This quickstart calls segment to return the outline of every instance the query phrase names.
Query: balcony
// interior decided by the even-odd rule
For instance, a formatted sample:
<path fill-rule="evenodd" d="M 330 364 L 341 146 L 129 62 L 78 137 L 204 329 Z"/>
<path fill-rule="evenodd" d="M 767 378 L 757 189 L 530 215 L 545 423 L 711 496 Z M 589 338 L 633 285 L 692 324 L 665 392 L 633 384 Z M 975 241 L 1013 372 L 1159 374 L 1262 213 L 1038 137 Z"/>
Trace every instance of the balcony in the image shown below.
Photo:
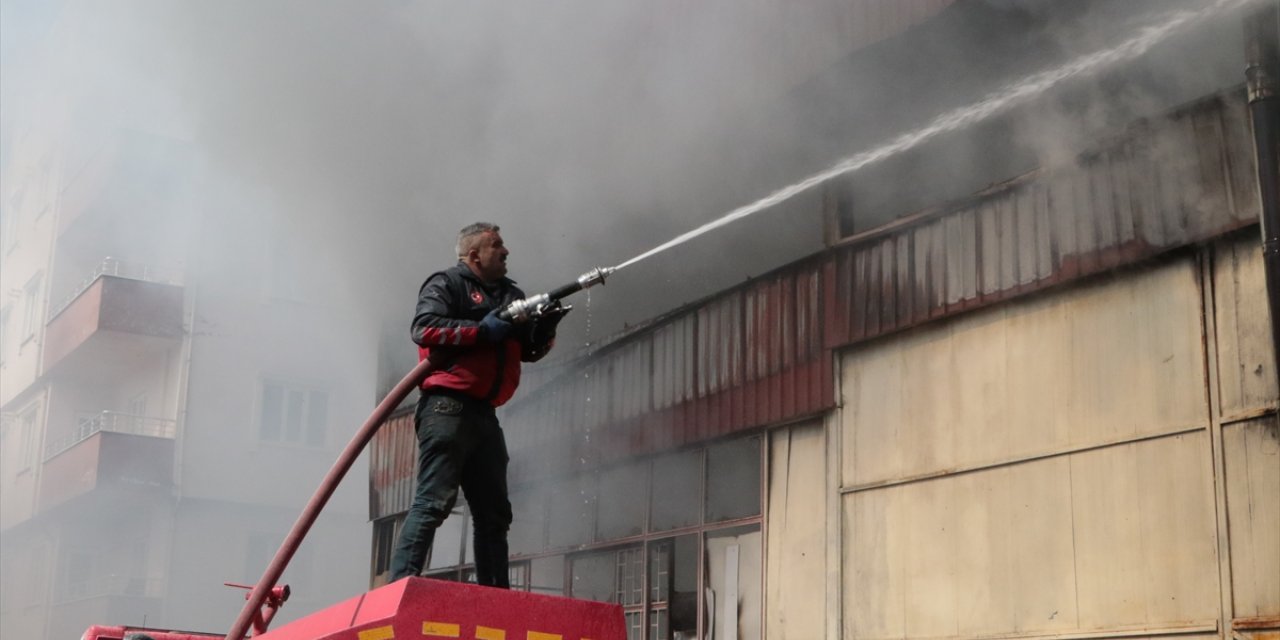
<path fill-rule="evenodd" d="M 90 273 L 85 279 L 51 315 L 46 331 L 43 356 L 44 372 L 51 372 L 74 360 L 78 366 L 64 368 L 86 373 L 110 374 L 111 363 L 125 364 L 175 344 L 182 334 L 183 290 L 173 275 L 108 258 Z"/>
<path fill-rule="evenodd" d="M 38 500 L 40 511 L 47 510 L 78 496 L 101 489 L 120 488 L 131 490 L 154 488 L 166 489 L 172 486 L 174 444 L 176 421 L 166 419 L 104 411 L 100 413 L 82 416 L 73 430 L 61 437 L 51 438 L 46 446 Z"/>

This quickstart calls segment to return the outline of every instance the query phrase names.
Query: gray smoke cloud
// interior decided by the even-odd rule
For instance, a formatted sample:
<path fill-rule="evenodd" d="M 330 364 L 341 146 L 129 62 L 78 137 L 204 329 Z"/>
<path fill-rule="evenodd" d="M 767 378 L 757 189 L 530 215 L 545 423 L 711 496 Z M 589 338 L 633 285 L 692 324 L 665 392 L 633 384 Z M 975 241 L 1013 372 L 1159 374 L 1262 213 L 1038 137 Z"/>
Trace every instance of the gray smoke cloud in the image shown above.
<path fill-rule="evenodd" d="M 415 294 L 425 275 L 451 264 L 456 229 L 479 219 L 500 223 L 511 250 L 511 274 L 530 294 L 567 282 L 592 267 L 613 265 L 865 148 L 881 143 L 1017 78 L 1112 44 L 1163 12 L 1204 4 L 1193 0 L 960 0 L 906 37 L 879 42 L 846 58 L 849 28 L 837 0 L 744 8 L 740 2 L 499 2 L 238 0 L 176 3 L 157 0 L 122 0 L 110 3 L 2 0 L 0 165 L 8 167 L 32 99 L 78 126 L 62 136 L 67 156 L 85 155 L 115 126 L 150 131 L 180 148 L 189 196 L 141 245 L 172 243 L 172 262 L 185 269 L 231 269 L 275 241 L 330 303 L 340 303 L 346 342 L 372 344 L 384 331 L 390 338 L 384 354 L 402 374 L 416 357 L 406 334 Z M 867 228 L 1040 166 L 1071 162 L 1081 140 L 1241 80 L 1238 16 L 1227 16 L 1157 48 L 1139 62 L 1096 78 L 1083 79 L 995 122 L 940 139 L 908 158 L 889 159 L 848 181 Z M 817 191 L 619 272 L 607 285 L 570 300 L 579 309 L 565 321 L 557 357 L 823 247 Z M 210 237 L 223 238 L 228 253 L 202 265 L 180 251 Z M 54 77 L 32 71 L 46 41 L 57 47 Z M 1020 134 L 1011 141 L 1000 131 L 1007 125 Z"/>

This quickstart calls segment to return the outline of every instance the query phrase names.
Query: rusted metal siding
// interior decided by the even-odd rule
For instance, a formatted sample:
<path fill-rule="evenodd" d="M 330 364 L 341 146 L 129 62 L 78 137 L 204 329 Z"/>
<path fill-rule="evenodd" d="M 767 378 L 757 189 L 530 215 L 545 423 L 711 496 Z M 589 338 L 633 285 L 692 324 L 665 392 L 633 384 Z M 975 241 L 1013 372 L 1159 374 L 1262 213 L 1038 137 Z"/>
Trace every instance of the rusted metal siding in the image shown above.
<path fill-rule="evenodd" d="M 412 407 L 397 411 L 376 433 L 369 447 L 369 518 L 375 520 L 406 511 L 412 500 L 414 485 L 417 450 L 417 440 L 414 432 Z"/>
<path fill-rule="evenodd" d="M 513 404 L 504 421 L 510 448 L 524 453 L 513 461 L 518 476 L 677 447 L 800 416 L 815 414 L 832 407 L 830 359 L 820 332 L 820 263 L 811 259 L 728 292 L 622 340 L 595 356 L 575 374 L 545 387 L 542 393 Z"/>
<path fill-rule="evenodd" d="M 1251 190 L 1253 170 L 1241 95 L 1233 93 L 1206 99 L 1164 119 L 1141 123 L 1065 168 L 1029 174 L 957 204 L 908 218 L 678 311 L 600 350 L 534 393 L 523 393 L 502 412 L 513 460 L 513 480 L 595 464 L 602 461 L 670 449 L 745 430 L 799 419 L 833 408 L 831 350 L 1129 264 L 1254 223 L 1257 199 Z"/>
<path fill-rule="evenodd" d="M 1095 152 L 1081 156 L 1075 166 L 1029 175 L 956 206 L 900 222 L 897 230 L 869 234 L 833 251 L 827 269 L 827 337 L 829 346 L 848 344 L 1134 262 L 1253 223 L 1258 211 L 1250 173 L 1253 169 L 1241 96 L 1234 93 L 1207 99 L 1162 120 L 1143 123 Z"/>

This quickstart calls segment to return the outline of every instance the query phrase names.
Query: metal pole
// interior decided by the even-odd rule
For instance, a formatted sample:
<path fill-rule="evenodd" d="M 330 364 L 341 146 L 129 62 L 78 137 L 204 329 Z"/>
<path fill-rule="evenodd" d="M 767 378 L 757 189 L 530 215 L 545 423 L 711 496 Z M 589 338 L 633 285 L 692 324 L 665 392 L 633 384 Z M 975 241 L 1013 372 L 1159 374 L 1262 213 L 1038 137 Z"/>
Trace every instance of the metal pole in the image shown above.
<path fill-rule="evenodd" d="M 1249 111 L 1253 129 L 1260 198 L 1260 211 L 1259 215 L 1268 303 L 1270 312 L 1271 334 L 1275 366 L 1280 366 L 1280 139 L 1280 30 L 1280 2 L 1270 1 L 1246 16 L 1244 23 L 1247 65 L 1246 72 Z"/>
<path fill-rule="evenodd" d="M 400 381 L 377 407 L 340 455 L 300 515 L 261 578 L 248 597 L 245 605 L 224 640 L 243 640 L 247 631 L 309 530 L 345 475 L 381 425 L 410 392 L 419 385 L 434 366 L 430 360 L 423 360 Z"/>

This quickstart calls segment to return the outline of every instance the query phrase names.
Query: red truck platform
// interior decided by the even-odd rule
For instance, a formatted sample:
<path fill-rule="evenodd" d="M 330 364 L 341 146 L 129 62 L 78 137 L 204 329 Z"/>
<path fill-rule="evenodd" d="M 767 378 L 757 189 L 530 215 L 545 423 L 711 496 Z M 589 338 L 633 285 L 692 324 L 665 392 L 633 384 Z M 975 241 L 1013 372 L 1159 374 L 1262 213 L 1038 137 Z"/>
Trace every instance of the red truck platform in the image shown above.
<path fill-rule="evenodd" d="M 621 607 L 617 605 L 420 578 L 406 578 L 256 636 L 262 640 L 372 640 L 452 638 L 486 640 L 627 640 Z"/>

